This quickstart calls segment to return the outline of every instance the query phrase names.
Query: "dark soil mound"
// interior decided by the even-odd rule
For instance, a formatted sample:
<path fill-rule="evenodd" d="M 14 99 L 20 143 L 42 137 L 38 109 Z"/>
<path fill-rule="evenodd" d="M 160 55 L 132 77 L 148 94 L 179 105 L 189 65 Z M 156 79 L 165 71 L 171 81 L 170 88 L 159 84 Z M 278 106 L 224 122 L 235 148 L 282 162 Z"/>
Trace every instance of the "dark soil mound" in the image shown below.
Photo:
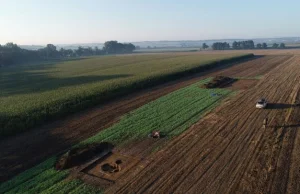
<path fill-rule="evenodd" d="M 203 85 L 203 88 L 212 88 L 223 87 L 231 83 L 232 83 L 238 79 L 236 79 L 224 76 L 216 76 L 214 79 L 207 83 Z"/>
<path fill-rule="evenodd" d="M 59 157 L 55 165 L 55 169 L 58 170 L 62 170 L 74 167 L 84 163 L 85 162 L 91 159 L 97 155 L 102 153 L 105 152 L 110 152 L 114 147 L 112 144 L 105 142 L 99 144 L 95 143 L 81 146 L 70 150 L 66 153 Z"/>

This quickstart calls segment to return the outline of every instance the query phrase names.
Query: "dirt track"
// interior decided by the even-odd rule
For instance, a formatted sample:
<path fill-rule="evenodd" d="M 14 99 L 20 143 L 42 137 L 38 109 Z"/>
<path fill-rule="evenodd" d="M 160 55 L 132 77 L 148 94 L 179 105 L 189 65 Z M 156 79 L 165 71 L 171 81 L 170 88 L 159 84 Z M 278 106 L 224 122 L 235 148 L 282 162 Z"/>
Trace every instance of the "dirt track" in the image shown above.
<path fill-rule="evenodd" d="M 3 181 L 41 162 L 51 156 L 95 134 L 101 130 L 111 125 L 119 119 L 122 115 L 164 95 L 177 89 L 188 85 L 206 77 L 222 74 L 223 75 L 239 77 L 252 77 L 262 75 L 278 65 L 289 59 L 292 56 L 266 56 L 236 65 L 229 68 L 202 75 L 198 75 L 187 78 L 147 90 L 110 103 L 104 106 L 101 106 L 53 123 L 42 128 L 25 133 L 5 140 L 1 140 L 0 145 L 0 181 Z"/>
<path fill-rule="evenodd" d="M 132 169 L 130 173 L 123 177 L 114 186 L 107 190 L 108 193 L 300 193 L 300 135 L 298 131 L 300 127 L 300 74 L 300 56 L 294 56 L 269 72 L 260 80 L 256 86 L 239 94 L 229 101 L 218 108 L 194 125 L 184 133 L 173 140 L 159 152 L 147 158 L 150 162 L 142 162 L 143 167 Z M 263 96 L 267 98 L 271 104 L 267 110 L 259 110 L 255 108 L 255 101 Z M 266 129 L 262 128 L 263 120 L 267 117 L 270 123 Z M 241 71 L 241 75 L 249 73 Z"/>

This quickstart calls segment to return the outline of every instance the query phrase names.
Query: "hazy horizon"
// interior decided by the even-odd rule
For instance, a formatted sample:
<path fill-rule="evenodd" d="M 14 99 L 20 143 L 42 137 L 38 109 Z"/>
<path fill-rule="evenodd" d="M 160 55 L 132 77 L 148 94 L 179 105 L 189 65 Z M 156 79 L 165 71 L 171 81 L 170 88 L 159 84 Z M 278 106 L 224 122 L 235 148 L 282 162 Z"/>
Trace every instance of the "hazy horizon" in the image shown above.
<path fill-rule="evenodd" d="M 192 41 L 190 42 L 202 41 L 206 41 L 231 40 L 256 40 L 261 39 L 265 40 L 266 39 L 275 39 L 294 38 L 299 38 L 299 42 L 300 40 L 300 36 L 291 36 L 287 37 L 271 37 L 253 38 L 236 38 L 218 39 L 206 39 L 200 40 L 202 39 L 196 40 L 153 40 L 135 41 L 124 41 L 124 42 L 116 40 L 116 41 L 124 43 L 131 43 L 156 42 L 181 42 L 187 41 L 185 42 Z M 70 45 L 93 44 L 103 44 L 106 42 L 104 41 L 105 42 L 83 42 L 65 43 L 58 43 L 53 45 Z M 44 46 L 49 43 L 44 43 L 46 44 L 19 44 L 17 45 L 28 46 Z M 106 40 L 106 41 L 110 41 L 111 40 Z M 7 43 L 9 42 L 6 42 L 3 44 Z M 15 41 L 14 43 L 16 43 Z"/>
<path fill-rule="evenodd" d="M 85 1 L 73 0 L 66 0 L 62 2 L 57 0 L 41 2 L 37 0 L 29 0 L 25 2 L 20 0 L 2 1 L 2 9 L 0 13 L 1 18 L 0 23 L 2 30 L 0 38 L 0 44 L 4 44 L 8 42 L 12 42 L 22 45 L 44 45 L 48 43 L 57 44 L 82 44 L 103 43 L 109 40 L 116 40 L 120 42 L 170 41 L 187 41 L 229 39 L 285 38 L 288 37 L 298 37 L 300 33 L 300 26 L 296 25 L 300 14 L 297 9 L 300 3 L 294 0 L 284 1 L 265 1 L 263 2 L 256 0 L 249 2 L 243 2 L 235 0 L 230 0 L 225 2 L 220 0 L 204 1 L 189 0 L 184 2 L 167 0 L 163 1 L 155 0 L 150 2 L 146 1 L 131 0 L 125 1 L 117 0 L 113 2 L 90 0 Z"/>

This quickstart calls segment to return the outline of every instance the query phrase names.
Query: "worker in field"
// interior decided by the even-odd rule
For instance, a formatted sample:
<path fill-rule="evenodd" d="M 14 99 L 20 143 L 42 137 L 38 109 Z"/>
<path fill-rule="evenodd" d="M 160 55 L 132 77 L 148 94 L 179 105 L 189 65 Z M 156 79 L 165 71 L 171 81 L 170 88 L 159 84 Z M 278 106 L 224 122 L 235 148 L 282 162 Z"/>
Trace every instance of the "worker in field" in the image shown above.
<path fill-rule="evenodd" d="M 263 121 L 263 128 L 265 129 L 267 127 L 268 123 L 268 118 L 265 118 Z"/>
<path fill-rule="evenodd" d="M 153 131 L 152 133 L 152 137 L 155 138 L 160 138 L 160 132 L 158 131 Z"/>

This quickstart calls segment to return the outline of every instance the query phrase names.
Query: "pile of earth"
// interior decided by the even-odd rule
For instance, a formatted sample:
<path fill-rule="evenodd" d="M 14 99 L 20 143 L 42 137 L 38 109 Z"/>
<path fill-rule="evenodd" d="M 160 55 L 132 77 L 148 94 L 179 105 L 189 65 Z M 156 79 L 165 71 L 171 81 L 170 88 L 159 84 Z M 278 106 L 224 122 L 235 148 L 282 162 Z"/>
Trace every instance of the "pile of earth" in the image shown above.
<path fill-rule="evenodd" d="M 114 147 L 114 145 L 110 143 L 104 142 L 102 143 L 96 143 L 84 145 L 82 145 L 78 147 L 73 148 L 64 154 L 59 157 L 58 158 L 55 164 L 55 169 L 58 170 L 62 170 L 74 167 L 82 164 L 98 155 L 99 155 L 103 153 L 109 153 Z"/>
<path fill-rule="evenodd" d="M 204 84 L 203 87 L 204 88 L 214 88 L 223 87 L 236 81 L 237 79 L 232 78 L 224 76 L 217 76 L 209 82 Z"/>

